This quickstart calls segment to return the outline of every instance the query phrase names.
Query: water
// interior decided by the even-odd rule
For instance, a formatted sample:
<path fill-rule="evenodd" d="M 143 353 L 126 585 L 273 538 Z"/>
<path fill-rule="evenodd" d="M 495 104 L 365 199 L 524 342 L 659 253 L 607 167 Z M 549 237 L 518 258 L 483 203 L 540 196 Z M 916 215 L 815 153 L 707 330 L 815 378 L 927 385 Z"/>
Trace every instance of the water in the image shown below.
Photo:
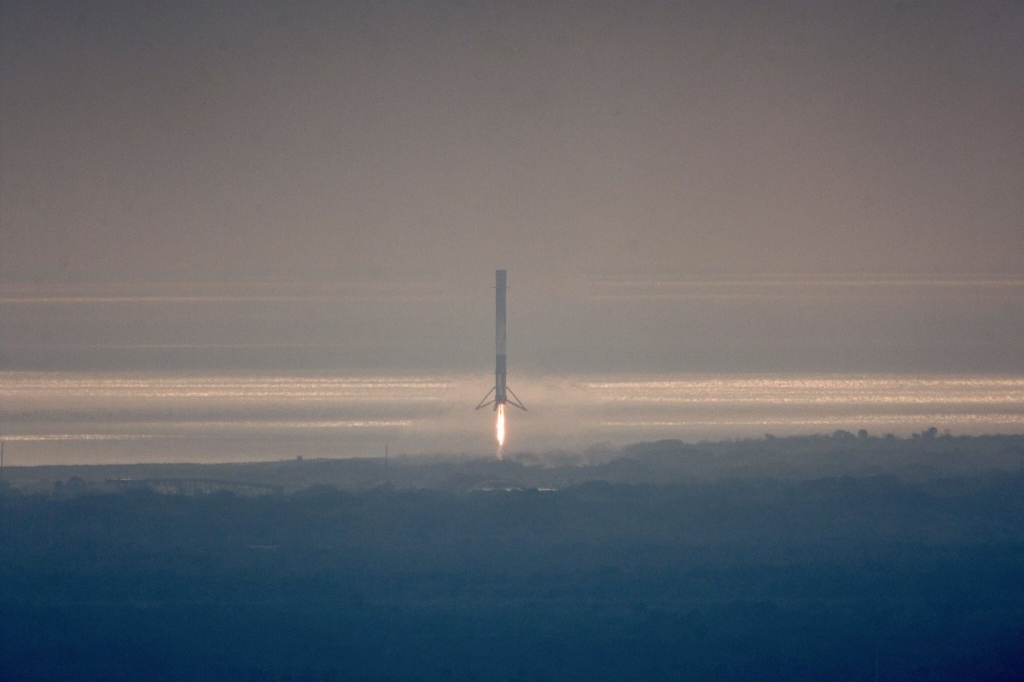
<path fill-rule="evenodd" d="M 259 460 L 304 457 L 345 457 L 442 453 L 494 456 L 494 412 L 473 409 L 493 383 L 494 318 L 492 269 L 441 280 L 227 283 L 0 284 L 0 430 L 10 464 Z M 507 452 L 573 450 L 666 438 L 694 440 L 866 430 L 906 436 L 933 426 L 957 434 L 1024 432 L 1023 280 L 1017 275 L 958 279 L 801 277 L 737 280 L 567 278 L 555 281 L 510 271 L 508 347 L 511 386 L 530 411 L 509 411 Z"/>
<path fill-rule="evenodd" d="M 449 453 L 481 456 L 494 455 L 494 412 L 473 409 L 493 381 L 493 376 L 468 374 L 324 376 L 282 372 L 276 375 L 103 372 L 0 372 L 0 434 L 5 439 L 7 464 L 269 460 L 308 457 L 382 456 L 386 446 L 391 454 Z M 911 374 L 578 375 L 518 377 L 511 383 L 530 411 L 510 410 L 506 452 L 576 450 L 666 438 L 689 441 L 832 432 L 838 429 L 905 436 L 933 427 L 956 434 L 1017 433 L 1024 431 L 1024 375 L 935 376 Z"/>

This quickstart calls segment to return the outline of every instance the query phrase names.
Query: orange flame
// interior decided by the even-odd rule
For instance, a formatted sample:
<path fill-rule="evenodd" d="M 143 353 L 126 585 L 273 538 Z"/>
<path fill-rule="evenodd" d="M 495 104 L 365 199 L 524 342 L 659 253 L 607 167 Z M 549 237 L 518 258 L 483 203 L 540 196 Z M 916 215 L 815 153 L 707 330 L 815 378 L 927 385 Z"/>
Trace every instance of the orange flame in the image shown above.
<path fill-rule="evenodd" d="M 505 405 L 500 403 L 497 407 L 496 436 L 499 449 L 503 446 L 505 438 Z"/>

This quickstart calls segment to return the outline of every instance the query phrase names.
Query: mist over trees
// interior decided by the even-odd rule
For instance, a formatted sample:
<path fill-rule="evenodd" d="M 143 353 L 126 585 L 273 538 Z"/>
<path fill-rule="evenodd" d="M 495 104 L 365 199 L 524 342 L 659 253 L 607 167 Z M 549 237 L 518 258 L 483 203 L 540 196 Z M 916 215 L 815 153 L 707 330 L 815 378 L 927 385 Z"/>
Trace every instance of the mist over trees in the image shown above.
<path fill-rule="evenodd" d="M 205 464 L 162 464 L 8 467 L 7 477 L 11 485 L 27 491 L 51 491 L 56 486 L 70 485 L 69 490 L 112 491 L 152 483 L 163 492 L 213 491 L 219 487 L 243 493 L 276 490 L 292 492 L 322 484 L 353 491 L 387 485 L 399 488 L 428 488 L 459 492 L 488 488 L 559 488 L 590 481 L 657 484 L 739 478 L 813 479 L 826 477 L 888 475 L 914 480 L 1024 469 L 1024 435 L 952 436 L 930 427 L 908 439 L 839 430 L 830 435 L 792 436 L 691 443 L 669 440 L 639 443 L 621 448 L 595 446 L 583 452 L 511 452 L 502 459 L 492 457 L 472 459 L 450 455 L 337 459 L 296 459 L 264 462 Z"/>

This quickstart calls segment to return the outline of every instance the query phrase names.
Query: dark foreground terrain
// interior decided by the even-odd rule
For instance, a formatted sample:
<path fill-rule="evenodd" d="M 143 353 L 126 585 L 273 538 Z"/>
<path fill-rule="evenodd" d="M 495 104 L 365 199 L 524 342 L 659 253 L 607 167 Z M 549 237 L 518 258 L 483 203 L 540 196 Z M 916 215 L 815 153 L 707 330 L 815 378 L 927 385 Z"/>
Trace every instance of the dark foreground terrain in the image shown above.
<path fill-rule="evenodd" d="M 435 486 L 376 485 L 344 491 L 325 485 L 261 495 L 242 488 L 172 495 L 130 486 L 107 492 L 88 475 L 60 481 L 47 493 L 7 487 L 0 501 L 0 680 L 1024 680 L 1024 474 L 1014 467 L 959 471 L 946 464 L 912 476 L 883 472 L 830 476 L 698 476 L 683 472 L 688 449 L 663 445 L 597 466 L 578 466 L 556 491 L 492 484 L 497 478 L 489 463 L 449 464 Z M 633 471 L 636 480 L 653 465 L 663 481 L 609 480 L 608 471 Z M 499 469 L 523 478 L 553 476 L 558 467 Z"/>

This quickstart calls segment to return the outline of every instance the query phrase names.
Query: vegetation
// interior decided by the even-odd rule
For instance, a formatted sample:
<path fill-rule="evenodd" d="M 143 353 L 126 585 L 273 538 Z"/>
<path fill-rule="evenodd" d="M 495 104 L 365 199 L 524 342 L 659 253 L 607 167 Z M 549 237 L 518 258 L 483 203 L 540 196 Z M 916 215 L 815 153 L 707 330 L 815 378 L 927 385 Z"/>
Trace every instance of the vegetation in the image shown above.
<path fill-rule="evenodd" d="M 346 459 L 304 459 L 236 464 L 163 464 L 9 467 L 4 472 L 11 485 L 26 491 L 50 492 L 59 487 L 65 496 L 86 492 L 109 492 L 147 486 L 165 492 L 230 490 L 240 494 L 255 494 L 268 487 L 288 493 L 323 484 L 352 492 L 386 485 L 396 488 L 426 488 L 456 492 L 494 488 L 562 488 L 590 481 L 661 484 L 758 478 L 810 480 L 828 477 L 894 475 L 901 479 L 920 481 L 996 471 L 1013 472 L 1024 470 L 1024 435 L 1002 435 L 978 437 L 942 435 L 933 427 L 909 439 L 837 431 L 831 435 L 802 436 L 693 443 L 670 440 L 636 444 L 620 449 L 597 447 L 582 453 L 514 453 L 502 460 L 459 457 L 391 457 L 387 465 L 382 458 Z"/>
<path fill-rule="evenodd" d="M 479 482 L 497 470 L 475 462 L 434 464 L 450 474 L 435 488 L 385 485 L 345 491 L 324 484 L 285 494 L 252 496 L 226 491 L 163 495 L 147 489 L 98 494 L 87 474 L 45 494 L 5 489 L 0 505 L 0 679 L 317 680 L 577 679 L 1021 680 L 1024 662 L 1024 473 L 997 469 L 943 477 L 877 475 L 806 478 L 668 477 L 662 484 L 579 479 L 555 491 L 482 489 Z M 686 470 L 679 461 L 708 454 L 672 452 L 673 443 L 636 447 L 622 460 L 576 469 L 615 478 L 630 472 Z M 523 478 L 536 468 L 507 462 L 495 465 Z M 842 437 L 848 446 L 872 439 Z"/>

